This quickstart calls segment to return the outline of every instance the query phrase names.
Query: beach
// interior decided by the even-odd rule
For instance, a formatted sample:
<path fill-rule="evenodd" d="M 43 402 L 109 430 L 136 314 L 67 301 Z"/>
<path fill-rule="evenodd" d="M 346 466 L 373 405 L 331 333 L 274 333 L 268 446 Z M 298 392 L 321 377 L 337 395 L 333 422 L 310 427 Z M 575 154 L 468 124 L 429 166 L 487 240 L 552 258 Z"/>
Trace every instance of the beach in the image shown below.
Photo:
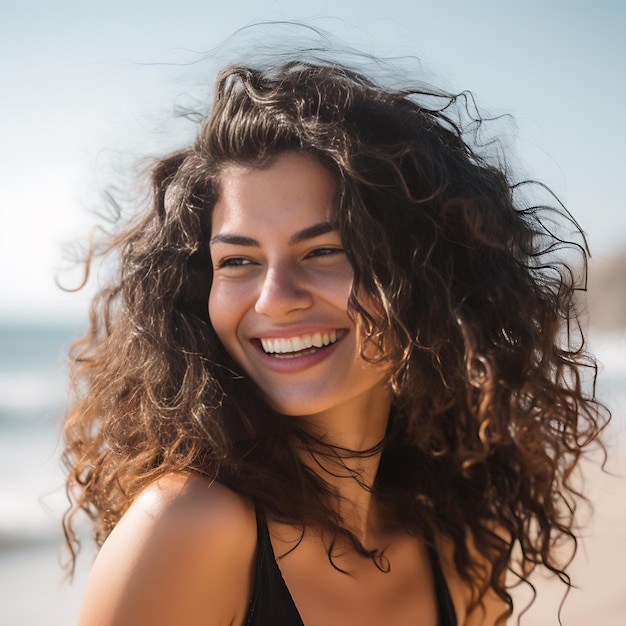
<path fill-rule="evenodd" d="M 63 626 L 75 624 L 94 549 L 83 528 L 83 550 L 79 556 L 74 582 L 66 582 L 59 561 L 63 539 L 60 520 L 66 504 L 63 488 L 63 474 L 59 460 L 59 433 L 65 393 L 64 351 L 76 332 L 74 328 L 56 329 L 0 328 L 0 511 L 0 626 Z M 584 490 L 594 506 L 594 514 L 581 533 L 583 537 L 575 560 L 569 571 L 576 588 L 572 589 L 561 611 L 563 626 L 623 626 L 626 622 L 626 585 L 623 570 L 626 558 L 626 365 L 622 364 L 622 356 L 626 351 L 626 337 L 606 336 L 597 342 L 597 349 L 606 367 L 600 378 L 599 392 L 614 411 L 614 419 L 605 436 L 610 458 L 603 472 L 596 461 L 584 463 Z M 539 574 L 532 579 L 539 596 L 521 620 L 522 626 L 549 626 L 558 624 L 557 614 L 565 589 L 563 584 Z M 515 592 L 517 612 L 530 600 L 528 589 L 521 588 Z M 582 507 L 580 520 L 589 519 L 589 513 Z M 508 623 L 517 624 L 515 616 Z"/>
<path fill-rule="evenodd" d="M 89 550 L 79 561 L 75 579 L 70 585 L 64 578 L 64 574 L 59 564 L 59 542 L 47 541 L 0 551 L 0 586 L 2 599 L 0 605 L 0 623 L 4 626 L 67 626 L 76 624 L 82 595 L 84 590 L 93 550 Z"/>
<path fill-rule="evenodd" d="M 583 538 L 580 542 L 576 556 L 569 571 L 574 587 L 570 591 L 562 607 L 561 620 L 563 626 L 587 626 L 594 624 L 605 626 L 624 626 L 626 622 L 626 580 L 623 571 L 626 560 L 626 455 L 611 458 L 607 468 L 613 475 L 602 471 L 595 465 L 587 465 L 585 469 L 585 492 L 590 499 L 594 510 L 590 521 L 582 531 Z M 558 613 L 566 588 L 564 584 L 542 573 L 532 578 L 538 593 L 537 598 L 521 621 L 522 625 L 538 626 L 558 624 Z M 529 590 L 521 588 L 514 595 L 522 608 L 529 602 Z M 516 623 L 515 619 L 510 619 L 510 624 Z M 589 511 L 583 517 L 590 516 Z"/>

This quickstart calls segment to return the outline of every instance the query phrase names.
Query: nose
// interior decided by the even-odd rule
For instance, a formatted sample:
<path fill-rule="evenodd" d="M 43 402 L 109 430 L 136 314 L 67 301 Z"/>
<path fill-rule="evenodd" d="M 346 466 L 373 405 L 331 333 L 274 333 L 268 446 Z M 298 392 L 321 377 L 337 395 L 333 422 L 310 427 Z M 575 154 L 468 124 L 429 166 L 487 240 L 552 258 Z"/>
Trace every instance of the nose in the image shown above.
<path fill-rule="evenodd" d="M 309 308 L 313 302 L 313 295 L 302 272 L 291 264 L 281 264 L 268 267 L 262 282 L 255 306 L 255 311 L 260 314 L 275 317 L 282 317 L 292 312 Z"/>

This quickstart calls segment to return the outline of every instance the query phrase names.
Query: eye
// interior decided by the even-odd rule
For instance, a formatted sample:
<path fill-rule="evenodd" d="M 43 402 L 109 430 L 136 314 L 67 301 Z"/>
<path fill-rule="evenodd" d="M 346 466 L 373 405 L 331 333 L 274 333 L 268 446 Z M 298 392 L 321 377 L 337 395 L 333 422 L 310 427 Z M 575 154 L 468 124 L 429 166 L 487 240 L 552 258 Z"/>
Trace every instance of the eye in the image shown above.
<path fill-rule="evenodd" d="M 321 248 L 316 248 L 307 254 L 307 258 L 329 257 L 345 253 L 345 249 L 338 247 L 319 247 Z"/>
<path fill-rule="evenodd" d="M 223 259 L 217 263 L 217 269 L 228 268 L 237 268 L 242 267 L 253 264 L 252 260 L 242 257 L 228 257 Z"/>

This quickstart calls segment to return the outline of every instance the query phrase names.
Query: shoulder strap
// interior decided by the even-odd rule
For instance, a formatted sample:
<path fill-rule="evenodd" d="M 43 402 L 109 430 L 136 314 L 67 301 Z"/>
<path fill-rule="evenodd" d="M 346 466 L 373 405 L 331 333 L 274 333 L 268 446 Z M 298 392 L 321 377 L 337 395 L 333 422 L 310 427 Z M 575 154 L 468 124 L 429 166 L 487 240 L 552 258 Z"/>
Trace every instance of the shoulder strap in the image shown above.
<path fill-rule="evenodd" d="M 246 626 L 265 626 L 270 624 L 274 626 L 304 626 L 301 618 L 276 562 L 264 514 L 257 507 L 257 545 L 254 583 L 246 622 Z"/>
<path fill-rule="evenodd" d="M 429 545 L 428 548 L 435 587 L 438 621 L 438 626 L 457 626 L 457 620 L 456 613 L 445 577 L 442 570 L 438 555 L 435 549 Z"/>

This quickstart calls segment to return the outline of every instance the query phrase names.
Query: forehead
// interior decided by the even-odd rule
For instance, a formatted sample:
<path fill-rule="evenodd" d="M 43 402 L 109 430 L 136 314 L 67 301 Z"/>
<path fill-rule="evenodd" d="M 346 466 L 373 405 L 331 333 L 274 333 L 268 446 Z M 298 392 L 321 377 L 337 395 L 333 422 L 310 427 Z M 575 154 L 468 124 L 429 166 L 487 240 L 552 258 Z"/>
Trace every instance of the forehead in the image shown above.
<path fill-rule="evenodd" d="M 257 167 L 240 164 L 230 164 L 224 167 L 219 177 L 218 198 L 213 211 L 212 220 L 212 232 L 226 228 L 230 229 L 257 223 L 266 226 L 285 227 L 292 223 L 301 226 L 303 222 L 313 222 L 331 219 L 335 201 L 336 185 L 334 176 L 326 166 L 309 156 L 296 152 L 287 152 L 280 155 L 267 166 Z"/>

